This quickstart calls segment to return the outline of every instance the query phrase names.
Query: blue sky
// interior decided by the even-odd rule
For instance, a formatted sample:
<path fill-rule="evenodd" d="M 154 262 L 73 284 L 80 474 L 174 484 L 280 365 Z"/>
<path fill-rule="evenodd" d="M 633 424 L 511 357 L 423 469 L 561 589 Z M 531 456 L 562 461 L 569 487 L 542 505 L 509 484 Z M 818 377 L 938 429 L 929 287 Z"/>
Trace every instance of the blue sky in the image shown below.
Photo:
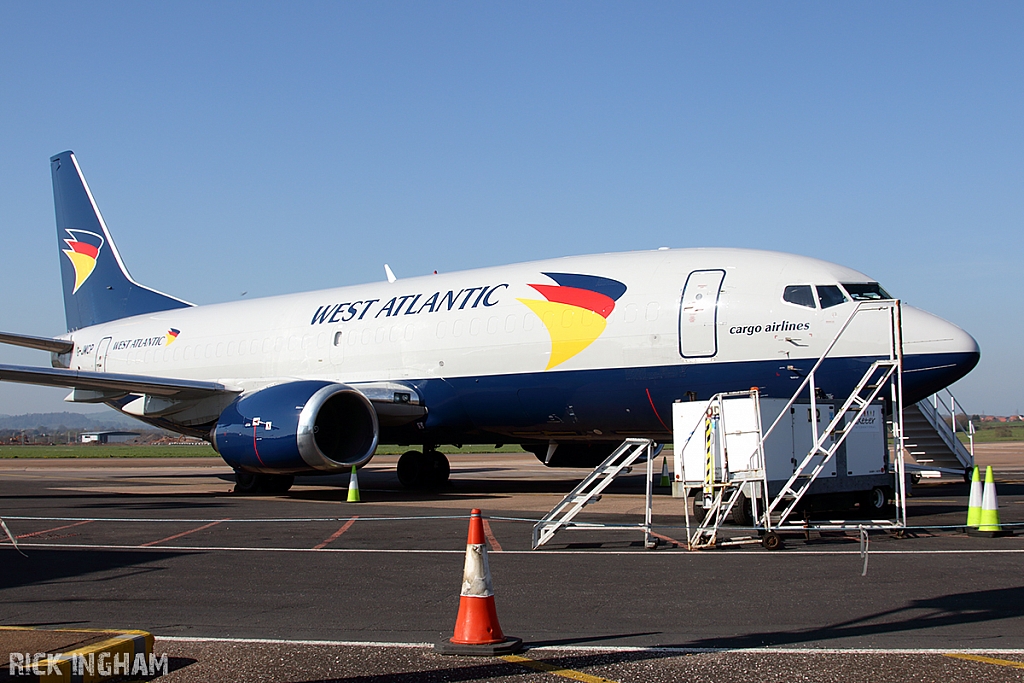
<path fill-rule="evenodd" d="M 48 156 L 74 149 L 135 279 L 201 304 L 380 280 L 384 261 L 404 276 L 564 255 L 673 246 L 739 246 L 782 250 L 832 260 L 868 273 L 899 297 L 965 327 L 982 344 L 982 364 L 954 388 L 970 411 L 1003 414 L 1024 410 L 1020 356 L 1024 194 L 1024 5 L 1017 3 L 371 3 L 3 3 L 0 8 L 0 229 L 4 237 L 0 273 L 0 329 L 48 336 L 64 331 Z M 65 410 L 64 391 L 0 384 L 0 413 Z M 46 364 L 42 353 L 0 347 L 0 363 Z"/>

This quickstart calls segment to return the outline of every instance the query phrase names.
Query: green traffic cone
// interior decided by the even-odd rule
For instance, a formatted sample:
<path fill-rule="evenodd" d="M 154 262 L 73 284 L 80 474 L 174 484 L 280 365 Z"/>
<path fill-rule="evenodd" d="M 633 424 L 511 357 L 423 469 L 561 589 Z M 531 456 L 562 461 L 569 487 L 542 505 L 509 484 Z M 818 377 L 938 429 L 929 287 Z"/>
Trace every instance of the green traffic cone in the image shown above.
<path fill-rule="evenodd" d="M 663 456 L 663 465 L 661 474 L 660 485 L 662 487 L 671 487 L 671 482 L 667 465 L 667 456 Z"/>
<path fill-rule="evenodd" d="M 1001 530 L 998 512 L 998 504 L 993 473 L 991 466 L 987 466 L 986 471 L 983 499 L 979 527 L 979 531 L 992 532 L 997 532 Z"/>
<path fill-rule="evenodd" d="M 355 466 L 352 466 L 349 485 L 347 502 L 360 502 L 360 495 L 357 475 Z"/>
<path fill-rule="evenodd" d="M 976 528 L 980 525 L 983 494 L 981 481 L 979 467 L 975 466 L 973 472 L 969 500 L 966 526 Z"/>

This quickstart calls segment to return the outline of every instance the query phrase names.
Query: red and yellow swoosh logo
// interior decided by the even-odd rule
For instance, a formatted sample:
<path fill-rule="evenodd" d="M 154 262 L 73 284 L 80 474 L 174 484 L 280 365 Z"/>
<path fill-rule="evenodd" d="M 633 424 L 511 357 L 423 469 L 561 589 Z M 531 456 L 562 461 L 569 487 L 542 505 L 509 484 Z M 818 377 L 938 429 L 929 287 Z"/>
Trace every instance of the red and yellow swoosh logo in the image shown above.
<path fill-rule="evenodd" d="M 63 239 L 69 248 L 61 251 L 70 259 L 75 271 L 75 284 L 72 294 L 76 293 L 81 286 L 87 280 L 94 270 L 99 253 L 104 243 L 103 237 L 95 233 L 82 230 L 64 229 L 70 235 L 70 239 Z"/>
<path fill-rule="evenodd" d="M 168 346 L 175 341 L 180 333 L 179 329 L 170 328 L 166 334 L 166 341 L 165 345 Z"/>
<path fill-rule="evenodd" d="M 547 369 L 551 369 L 577 355 L 591 344 L 604 332 L 608 317 L 614 309 L 616 301 L 624 294 L 627 288 L 623 283 L 613 279 L 590 275 L 561 273 L 542 273 L 557 284 L 531 284 L 545 299 L 517 299 L 532 310 L 543 322 L 551 337 L 552 347 Z"/>

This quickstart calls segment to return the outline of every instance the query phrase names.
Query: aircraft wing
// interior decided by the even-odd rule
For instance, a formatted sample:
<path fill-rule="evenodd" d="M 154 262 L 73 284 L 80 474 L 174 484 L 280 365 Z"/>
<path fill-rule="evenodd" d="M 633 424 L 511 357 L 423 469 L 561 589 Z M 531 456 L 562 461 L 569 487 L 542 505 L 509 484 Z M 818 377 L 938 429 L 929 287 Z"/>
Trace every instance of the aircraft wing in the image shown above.
<path fill-rule="evenodd" d="M 60 354 L 70 352 L 74 347 L 74 343 L 69 340 L 41 337 L 0 332 L 0 343 L 4 343 L 19 346 L 52 352 Z"/>
<path fill-rule="evenodd" d="M 143 394 L 183 400 L 204 398 L 216 395 L 237 393 L 241 391 L 216 382 L 178 379 L 54 368 L 7 365 L 0 364 L 0 380 L 39 385 L 62 387 L 103 394 Z"/>

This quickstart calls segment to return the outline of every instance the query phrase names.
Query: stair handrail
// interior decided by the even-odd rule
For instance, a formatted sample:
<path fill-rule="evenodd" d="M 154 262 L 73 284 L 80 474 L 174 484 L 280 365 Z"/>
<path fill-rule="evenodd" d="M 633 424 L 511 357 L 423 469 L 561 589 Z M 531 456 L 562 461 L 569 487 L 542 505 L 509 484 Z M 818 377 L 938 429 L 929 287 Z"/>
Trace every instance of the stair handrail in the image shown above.
<path fill-rule="evenodd" d="M 968 448 L 973 463 L 974 457 L 974 435 L 976 431 L 973 420 L 947 386 L 932 395 L 932 405 L 940 419 L 947 410 L 950 421 L 950 427 L 953 434 L 953 438 L 958 440 L 956 434 L 958 426 L 968 437 Z M 967 423 L 966 427 L 960 424 L 956 414 L 958 410 L 964 417 Z M 944 400 L 948 398 L 949 402 L 948 407 Z M 939 401 L 940 393 L 943 400 Z M 943 406 L 940 412 L 939 406 Z"/>

